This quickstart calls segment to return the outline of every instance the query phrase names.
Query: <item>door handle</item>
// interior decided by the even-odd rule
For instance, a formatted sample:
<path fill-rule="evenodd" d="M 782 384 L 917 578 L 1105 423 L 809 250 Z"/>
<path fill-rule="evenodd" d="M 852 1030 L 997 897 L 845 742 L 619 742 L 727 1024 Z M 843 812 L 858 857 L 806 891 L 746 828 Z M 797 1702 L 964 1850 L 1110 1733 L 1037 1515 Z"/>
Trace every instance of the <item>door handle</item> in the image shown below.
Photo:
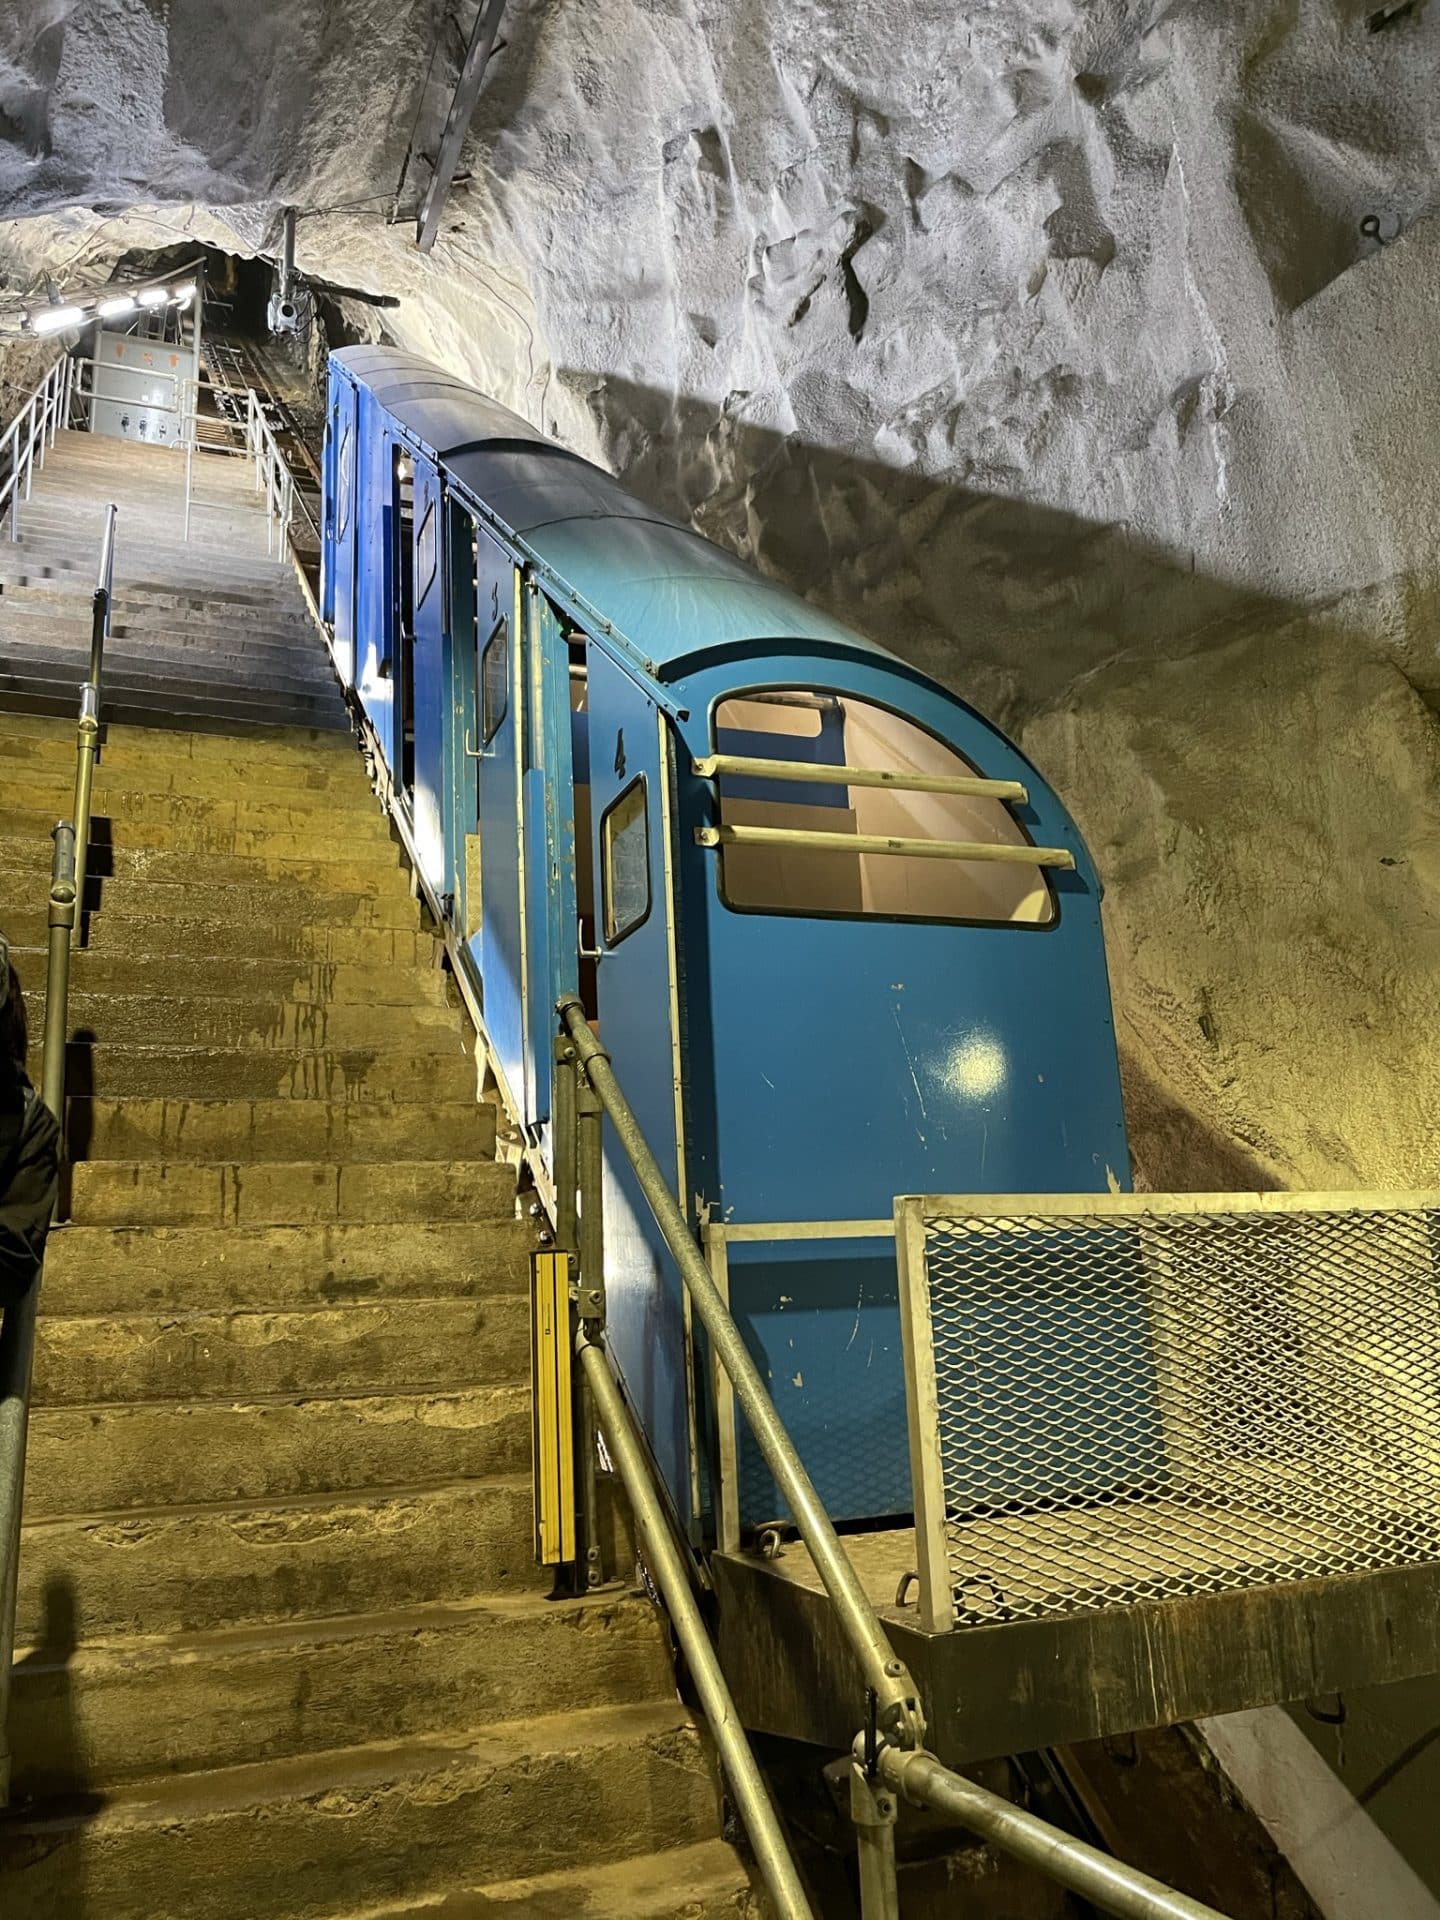
<path fill-rule="evenodd" d="M 467 756 L 476 760 L 494 757 L 494 748 L 475 748 L 472 744 L 472 737 L 469 729 L 467 728 L 464 735 L 464 751 Z"/>

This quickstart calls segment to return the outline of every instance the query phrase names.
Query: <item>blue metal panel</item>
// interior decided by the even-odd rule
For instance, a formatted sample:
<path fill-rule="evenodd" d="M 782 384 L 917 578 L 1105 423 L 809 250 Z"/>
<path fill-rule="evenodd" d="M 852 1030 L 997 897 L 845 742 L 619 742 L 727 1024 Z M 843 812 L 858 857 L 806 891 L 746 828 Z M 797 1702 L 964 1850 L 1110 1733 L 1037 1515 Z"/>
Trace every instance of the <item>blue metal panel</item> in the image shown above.
<path fill-rule="evenodd" d="M 356 388 L 338 370 L 332 370 L 330 377 L 334 431 L 328 453 L 324 518 L 328 615 L 333 627 L 338 669 L 345 683 L 353 684 L 355 668 L 357 516 L 358 416 Z"/>
<path fill-rule="evenodd" d="M 1051 791 L 994 728 L 937 688 L 926 691 L 882 669 L 843 660 L 821 675 L 805 655 L 766 661 L 768 684 L 829 686 L 906 711 L 992 777 L 1023 779 L 1032 797 L 1022 815 L 1035 840 L 1072 849 L 1078 871 L 1053 875 L 1061 913 L 1053 926 L 971 926 L 732 912 L 719 901 L 713 853 L 693 846 L 693 827 L 714 817 L 710 786 L 682 776 L 680 844 L 693 1152 L 690 1182 L 727 1221 L 888 1217 L 896 1192 L 1099 1191 L 1128 1184 L 1128 1163 L 1094 870 L 1076 829 Z M 910 1507 L 893 1254 L 889 1245 L 733 1249 L 732 1303 L 832 1513 L 851 1520 Z M 681 683 L 692 717 L 684 731 L 692 756 L 708 751 L 711 702 L 745 682 L 723 668 Z M 755 1522 L 776 1516 L 779 1496 L 748 1440 L 742 1450 L 742 1517 Z"/>
<path fill-rule="evenodd" d="M 595 646 L 588 648 L 593 868 L 596 876 L 595 925 L 604 928 L 602 835 L 605 815 L 614 800 L 642 775 L 646 784 L 650 909 L 645 920 L 613 947 L 606 942 L 598 972 L 599 1028 L 628 1098 L 672 1189 L 682 1195 L 675 1117 L 675 1063 L 662 816 L 666 769 L 661 758 L 659 712 L 644 690 Z M 649 1208 L 606 1123 L 604 1210 L 608 1337 L 625 1383 L 683 1524 L 692 1522 L 689 1423 L 683 1288 Z"/>
<path fill-rule="evenodd" d="M 478 637 L 481 659 L 502 620 L 508 625 L 508 695 L 505 716 L 488 743 L 477 729 L 479 830 L 481 849 L 481 928 L 473 947 L 482 980 L 485 1027 L 494 1059 L 517 1108 L 523 1104 L 525 1088 L 525 936 L 521 866 L 522 748 L 525 708 L 524 653 L 516 570 L 510 558 L 481 530 L 478 559 L 479 607 Z"/>
<path fill-rule="evenodd" d="M 417 457 L 414 463 L 414 546 L 415 636 L 413 670 L 414 730 L 414 777 L 412 813 L 415 842 L 427 880 L 438 895 L 448 891 L 444 817 L 446 809 L 446 752 L 450 699 L 442 538 L 442 505 L 439 475 L 427 460 Z"/>
<path fill-rule="evenodd" d="M 528 699 L 526 737 L 525 826 L 529 999 L 533 1014 L 527 1041 L 524 1118 L 537 1127 L 550 1118 L 554 1010 L 561 995 L 575 992 L 578 982 L 578 930 L 576 897 L 573 751 L 566 635 L 552 608 L 533 587 L 525 588 Z"/>
<path fill-rule="evenodd" d="M 399 764 L 393 736 L 393 681 L 388 670 L 392 644 L 395 594 L 391 535 L 390 440 L 387 417 L 373 395 L 362 389 L 359 395 L 357 439 L 355 670 L 356 691 L 374 728 L 388 767 L 397 772 Z"/>

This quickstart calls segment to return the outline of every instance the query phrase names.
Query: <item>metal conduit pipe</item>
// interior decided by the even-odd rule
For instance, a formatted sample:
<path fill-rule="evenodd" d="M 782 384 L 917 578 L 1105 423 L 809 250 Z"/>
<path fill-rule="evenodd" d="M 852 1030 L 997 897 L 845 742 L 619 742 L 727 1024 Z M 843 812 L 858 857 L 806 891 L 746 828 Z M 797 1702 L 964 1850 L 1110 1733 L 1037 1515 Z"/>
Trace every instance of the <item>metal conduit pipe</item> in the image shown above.
<path fill-rule="evenodd" d="M 607 1449 L 628 1494 L 645 1554 L 690 1669 L 711 1732 L 778 1920 L 815 1920 L 788 1847 L 779 1818 L 747 1738 L 690 1585 L 689 1574 L 672 1537 L 665 1509 L 651 1482 L 646 1458 L 636 1427 L 613 1376 L 606 1352 L 582 1332 L 576 1346 Z"/>
<path fill-rule="evenodd" d="M 924 1720 L 913 1678 L 893 1649 L 788 1434 L 634 1114 L 620 1088 L 609 1059 L 592 1030 L 578 998 L 566 997 L 557 1004 L 581 1063 L 612 1124 L 681 1273 L 685 1285 L 765 1459 L 786 1500 L 869 1687 L 876 1693 L 879 1726 L 887 1740 L 902 1749 L 923 1746 Z"/>
<path fill-rule="evenodd" d="M 879 1778 L 913 1805 L 938 1811 L 1119 1920 L 1226 1920 L 1217 1910 L 1173 1890 L 1058 1829 L 982 1787 L 952 1772 L 927 1752 L 905 1752 L 883 1745 L 878 1752 Z"/>

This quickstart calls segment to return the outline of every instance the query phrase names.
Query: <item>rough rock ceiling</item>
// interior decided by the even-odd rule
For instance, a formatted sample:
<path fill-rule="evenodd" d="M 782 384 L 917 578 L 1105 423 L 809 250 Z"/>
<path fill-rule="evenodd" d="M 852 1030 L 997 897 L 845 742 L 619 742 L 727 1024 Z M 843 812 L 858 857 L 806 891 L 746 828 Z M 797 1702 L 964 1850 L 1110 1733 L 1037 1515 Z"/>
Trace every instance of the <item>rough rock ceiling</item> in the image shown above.
<path fill-rule="evenodd" d="M 317 210 L 299 226 L 303 269 L 401 297 L 395 311 L 354 317 L 448 364 L 948 681 L 1018 731 L 1078 810 L 1107 877 L 1112 960 L 1140 1174 L 1152 1184 L 1440 1182 L 1440 809 L 1439 339 L 1432 319 L 1440 234 L 1440 4 L 1379 8 L 1374 0 L 869 0 L 512 0 L 460 186 L 429 258 L 384 218 L 415 114 L 431 147 L 464 27 L 438 0 L 362 0 L 303 10 L 264 0 L 10 0 L 0 23 L 0 282 L 21 287 L 189 234 L 240 252 L 274 248 L 280 203 Z"/>

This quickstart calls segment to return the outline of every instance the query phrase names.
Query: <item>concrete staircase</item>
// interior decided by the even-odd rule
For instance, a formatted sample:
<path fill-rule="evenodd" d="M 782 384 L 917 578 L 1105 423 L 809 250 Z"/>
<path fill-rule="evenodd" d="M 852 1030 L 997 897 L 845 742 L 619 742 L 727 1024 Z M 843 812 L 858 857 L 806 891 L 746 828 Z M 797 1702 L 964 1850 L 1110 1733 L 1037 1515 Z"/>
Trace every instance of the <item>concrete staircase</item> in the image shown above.
<path fill-rule="evenodd" d="M 289 558 L 267 550 L 266 520 L 247 460 L 210 453 L 194 457 L 189 540 L 184 537 L 185 460 L 178 451 L 77 432 L 59 434 L 30 501 L 21 507 L 19 542 L 0 539 L 0 700 L 41 710 L 73 712 L 75 693 L 89 666 L 91 597 L 95 589 L 107 504 L 120 505 L 114 577 L 115 600 L 106 659 L 106 712 L 114 722 L 289 725 L 340 730 L 347 722 Z"/>
<path fill-rule="evenodd" d="M 454 1920 L 503 1915 L 707 1920 L 750 1911 L 746 1875 L 719 1838 L 714 1778 L 700 1735 L 677 1698 L 663 1621 L 633 1592 L 555 1600 L 531 1557 L 527 1278 L 532 1229 L 517 1218 L 514 1174 L 494 1162 L 495 1110 L 475 1103 L 475 1065 L 400 864 L 332 690 L 323 730 L 236 728 L 271 698 L 259 658 L 206 701 L 205 674 L 188 683 L 192 728 L 110 726 L 98 770 L 90 939 L 73 973 L 70 1220 L 53 1234 L 42 1297 L 12 1722 L 18 1804 L 0 1822 L 0 1912 L 9 1920 Z M 74 723 L 0 710 L 0 910 L 40 1033 L 49 825 L 69 807 Z M 14 661 L 21 707 L 64 660 L 11 613 L 16 557 L 1 544 L 0 650 Z M 298 589 L 278 567 L 266 591 L 300 634 Z M 138 646 L 129 712 L 144 711 L 150 657 Z M 150 592 L 173 591 L 156 558 Z"/>

